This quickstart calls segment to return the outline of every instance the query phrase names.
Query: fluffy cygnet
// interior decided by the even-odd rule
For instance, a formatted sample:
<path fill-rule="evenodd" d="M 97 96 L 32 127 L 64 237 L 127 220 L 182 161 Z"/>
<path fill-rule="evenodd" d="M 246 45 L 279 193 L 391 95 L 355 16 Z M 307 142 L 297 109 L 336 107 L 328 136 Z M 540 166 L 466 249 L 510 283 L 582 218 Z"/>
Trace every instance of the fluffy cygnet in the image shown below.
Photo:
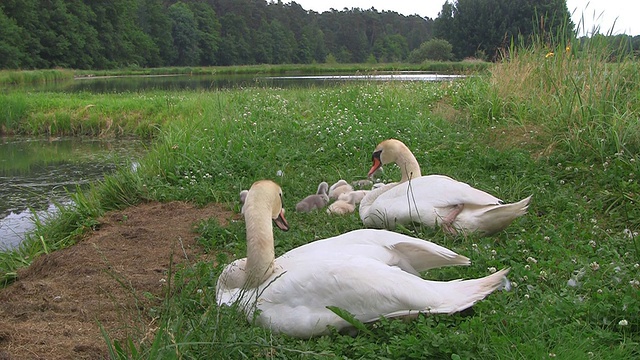
<path fill-rule="evenodd" d="M 354 212 L 355 210 L 355 201 L 357 196 L 355 191 L 351 191 L 351 192 L 341 195 L 341 198 L 330 205 L 327 210 L 327 213 L 330 214 L 342 215 Z"/>
<path fill-rule="evenodd" d="M 350 196 L 354 199 L 353 200 L 354 205 L 359 204 L 361 201 L 370 190 L 356 190 L 346 193 L 342 193 L 338 198 L 338 200 L 341 200 L 348 201 Z"/>
<path fill-rule="evenodd" d="M 327 182 L 321 182 L 318 187 L 316 194 L 307 196 L 296 205 L 295 209 L 299 212 L 309 212 L 318 209 L 322 208 L 327 205 L 329 201 L 329 197 L 327 193 L 329 187 Z"/>
<path fill-rule="evenodd" d="M 347 193 L 353 191 L 353 187 L 345 180 L 342 179 L 332 185 L 329 189 L 328 195 L 330 199 L 335 200 L 337 200 L 340 195 L 344 193 Z"/>

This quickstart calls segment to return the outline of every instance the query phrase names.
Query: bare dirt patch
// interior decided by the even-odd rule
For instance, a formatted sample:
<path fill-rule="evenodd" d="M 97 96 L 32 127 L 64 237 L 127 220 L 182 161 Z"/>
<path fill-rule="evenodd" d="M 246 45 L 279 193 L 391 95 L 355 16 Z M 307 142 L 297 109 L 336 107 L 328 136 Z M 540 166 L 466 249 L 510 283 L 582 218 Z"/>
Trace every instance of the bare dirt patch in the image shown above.
<path fill-rule="evenodd" d="M 154 296 L 145 296 L 145 292 L 162 298 L 166 290 L 166 277 L 172 260 L 174 264 L 204 260 L 202 251 L 195 242 L 196 234 L 194 227 L 201 219 L 216 218 L 223 224 L 238 216 L 223 205 L 212 205 L 202 208 L 182 202 L 160 203 L 152 202 L 109 213 L 100 220 L 100 227 L 73 246 L 37 258 L 30 267 L 19 271 L 18 280 L 0 292 L 0 359 L 96 359 L 107 358 L 107 345 L 98 324 L 106 330 L 111 338 L 123 340 L 128 336 L 135 339 L 153 336 L 154 320 L 148 316 L 148 308 L 159 304 Z"/>

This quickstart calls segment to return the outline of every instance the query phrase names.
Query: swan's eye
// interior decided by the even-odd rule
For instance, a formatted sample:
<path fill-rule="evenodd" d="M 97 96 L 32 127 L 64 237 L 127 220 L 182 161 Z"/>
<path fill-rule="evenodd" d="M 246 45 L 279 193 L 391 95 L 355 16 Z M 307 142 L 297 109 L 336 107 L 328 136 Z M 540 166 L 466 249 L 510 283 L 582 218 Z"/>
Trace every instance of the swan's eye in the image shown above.
<path fill-rule="evenodd" d="M 374 151 L 373 155 L 372 156 L 372 160 L 379 159 L 380 159 L 381 154 L 382 150 L 377 150 L 379 151 Z"/>

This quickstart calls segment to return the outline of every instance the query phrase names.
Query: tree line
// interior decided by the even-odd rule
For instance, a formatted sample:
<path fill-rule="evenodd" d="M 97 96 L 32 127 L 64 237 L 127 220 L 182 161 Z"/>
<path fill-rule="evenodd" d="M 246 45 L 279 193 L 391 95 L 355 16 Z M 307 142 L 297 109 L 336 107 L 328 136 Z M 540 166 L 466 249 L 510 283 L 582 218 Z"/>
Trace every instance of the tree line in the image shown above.
<path fill-rule="evenodd" d="M 562 31 L 573 37 L 573 28 L 565 0 L 460 0 L 445 3 L 437 19 L 402 15 L 395 12 L 356 8 L 336 10 L 321 13 L 305 10 L 295 2 L 252 0 L 4 0 L 0 3 L 0 69 L 42 69 L 46 68 L 103 69 L 130 67 L 195 66 L 340 62 L 345 63 L 423 61 L 430 53 L 423 46 L 431 40 L 436 48 L 451 54 L 435 56 L 440 60 L 458 60 L 467 57 L 493 58 L 514 37 L 528 37 L 535 32 L 557 34 Z"/>

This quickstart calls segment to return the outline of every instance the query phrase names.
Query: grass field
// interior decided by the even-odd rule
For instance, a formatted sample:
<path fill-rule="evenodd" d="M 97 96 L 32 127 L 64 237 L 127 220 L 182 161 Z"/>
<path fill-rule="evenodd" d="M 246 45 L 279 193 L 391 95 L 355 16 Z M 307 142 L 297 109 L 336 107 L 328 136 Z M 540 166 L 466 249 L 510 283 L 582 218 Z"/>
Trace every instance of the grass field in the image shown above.
<path fill-rule="evenodd" d="M 451 83 L 354 83 L 332 88 L 300 89 L 250 89 L 210 92 L 116 94 L 67 96 L 50 93 L 30 97 L 19 93 L 0 95 L 3 110 L 11 104 L 13 128 L 33 129 L 33 133 L 77 128 L 86 122 L 91 134 L 120 129 L 121 133 L 155 138 L 155 144 L 135 174 L 124 170 L 76 197 L 77 208 L 63 210 L 56 222 L 41 224 L 30 242 L 15 252 L 2 254 L 0 265 L 9 280 L 17 267 L 42 252 L 40 234 L 52 249 L 67 246 L 104 211 L 137 203 L 143 199 L 230 203 L 237 207 L 238 193 L 259 179 L 273 179 L 282 186 L 291 231 L 275 233 L 277 255 L 302 244 L 362 227 L 357 213 L 342 218 L 321 213 L 301 214 L 292 210 L 298 200 L 315 191 L 318 182 L 363 179 L 371 164 L 371 153 L 380 140 L 396 137 L 412 148 L 425 174 L 445 174 L 497 195 L 508 202 L 534 195 L 528 214 L 494 237 L 452 236 L 439 231 L 412 227 L 400 231 L 444 245 L 472 259 L 470 267 L 433 270 L 425 275 L 432 280 L 486 276 L 491 268 L 511 267 L 512 291 L 495 293 L 476 305 L 472 314 L 436 315 L 407 322 L 382 320 L 355 338 L 336 334 L 308 340 L 295 340 L 251 325 L 232 308 L 217 308 L 213 288 L 222 267 L 237 256 L 244 257 L 246 247 L 243 221 L 223 227 L 212 221 L 200 225 L 202 247 L 217 256 L 218 266 L 202 262 L 176 272 L 178 291 L 164 300 L 155 341 L 115 346 L 114 358 L 236 358 L 493 359 L 535 358 L 590 359 L 627 359 L 640 357 L 640 208 L 638 204 L 640 193 L 640 76 L 635 62 L 607 63 L 598 54 L 574 54 L 568 49 L 548 58 L 545 51 L 531 49 L 513 56 L 510 61 L 492 66 L 489 74 Z M 385 180 L 399 179 L 399 169 L 385 168 Z"/>

